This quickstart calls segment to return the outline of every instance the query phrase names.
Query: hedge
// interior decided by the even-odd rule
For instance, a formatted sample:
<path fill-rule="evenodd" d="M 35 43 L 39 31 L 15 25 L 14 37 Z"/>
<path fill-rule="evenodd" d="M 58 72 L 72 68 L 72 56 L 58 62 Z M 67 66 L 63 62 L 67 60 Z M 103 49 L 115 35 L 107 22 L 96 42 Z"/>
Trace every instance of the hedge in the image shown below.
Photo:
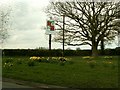
<path fill-rule="evenodd" d="M 50 51 L 46 49 L 45 50 L 37 49 L 3 49 L 2 52 L 3 55 L 6 56 L 62 56 L 62 50 L 60 49 L 55 49 Z M 92 51 L 90 50 L 65 50 L 64 53 L 65 56 L 90 56 L 92 53 Z M 106 49 L 104 52 L 106 53 L 103 55 L 109 55 L 107 56 L 111 55 L 109 56 L 113 55 L 115 56 L 116 55 L 120 55 L 120 48 L 115 48 L 117 49 Z M 101 51 L 99 49 L 98 51 L 99 55 L 101 55 Z"/>

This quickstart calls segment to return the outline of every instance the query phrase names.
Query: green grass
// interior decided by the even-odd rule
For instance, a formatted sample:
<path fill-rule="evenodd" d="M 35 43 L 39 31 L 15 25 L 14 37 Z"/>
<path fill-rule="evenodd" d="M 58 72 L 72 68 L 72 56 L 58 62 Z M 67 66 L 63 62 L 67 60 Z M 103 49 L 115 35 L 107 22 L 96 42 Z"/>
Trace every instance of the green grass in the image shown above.
<path fill-rule="evenodd" d="M 17 79 L 31 81 L 47 84 L 62 86 L 70 87 L 75 88 L 118 88 L 118 57 L 106 58 L 102 57 L 92 58 L 72 57 L 68 57 L 72 59 L 71 60 L 63 63 L 58 61 L 52 63 L 50 62 L 37 62 L 35 61 L 33 62 L 34 64 L 30 66 L 28 64 L 29 60 L 30 61 L 29 57 L 3 57 L 3 63 L 2 61 L 3 71 L 3 77 L 5 77 Z"/>

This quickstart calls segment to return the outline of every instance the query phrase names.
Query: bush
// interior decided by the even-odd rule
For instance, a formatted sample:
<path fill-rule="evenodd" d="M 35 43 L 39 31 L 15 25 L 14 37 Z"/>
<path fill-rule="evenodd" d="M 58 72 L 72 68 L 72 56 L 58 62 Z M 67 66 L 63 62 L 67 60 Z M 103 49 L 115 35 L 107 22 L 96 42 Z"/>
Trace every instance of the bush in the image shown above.
<path fill-rule="evenodd" d="M 3 56 L 41 56 L 39 57 L 44 56 L 44 57 L 47 56 L 55 56 L 59 57 L 62 56 L 62 52 L 64 52 L 60 49 L 53 49 L 50 51 L 46 49 L 45 50 L 43 49 L 4 49 L 2 52 Z M 90 50 L 65 50 L 64 53 L 65 56 L 91 56 L 92 55 L 92 51 Z M 104 50 L 105 54 L 104 55 L 110 56 L 115 55 L 119 55 L 120 49 L 120 48 L 115 48 L 117 49 L 106 49 Z M 98 50 L 98 54 L 101 55 L 101 50 Z"/>

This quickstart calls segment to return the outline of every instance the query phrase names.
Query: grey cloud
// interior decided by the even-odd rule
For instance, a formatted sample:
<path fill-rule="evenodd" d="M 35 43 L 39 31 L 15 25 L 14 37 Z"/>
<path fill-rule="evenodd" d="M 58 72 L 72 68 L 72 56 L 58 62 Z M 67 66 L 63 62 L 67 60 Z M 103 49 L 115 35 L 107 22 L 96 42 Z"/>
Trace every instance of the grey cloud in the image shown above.
<path fill-rule="evenodd" d="M 34 11 L 34 9 L 31 9 L 29 5 L 25 4 L 22 5 L 18 6 L 20 7 L 16 7 L 14 15 L 14 18 L 13 23 L 14 21 L 13 25 L 15 28 L 16 29 L 21 30 L 25 30 L 34 29 L 39 27 L 40 29 L 40 26 L 45 24 L 45 21 L 44 21 L 46 17 L 44 16 L 46 16 L 45 13 L 44 13 L 41 11 L 39 9 Z"/>

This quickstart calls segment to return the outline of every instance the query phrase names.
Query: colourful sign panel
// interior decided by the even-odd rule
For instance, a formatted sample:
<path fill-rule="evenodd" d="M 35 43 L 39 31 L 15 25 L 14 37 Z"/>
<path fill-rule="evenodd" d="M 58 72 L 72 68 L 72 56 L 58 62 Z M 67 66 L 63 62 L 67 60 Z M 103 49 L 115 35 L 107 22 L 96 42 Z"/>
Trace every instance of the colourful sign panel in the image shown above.
<path fill-rule="evenodd" d="M 54 21 L 52 20 L 48 20 L 47 23 L 47 29 L 51 31 L 54 31 L 55 30 L 54 25 Z"/>
<path fill-rule="evenodd" d="M 55 34 L 55 21 L 53 20 L 47 20 L 47 28 L 45 33 L 49 35 L 50 34 Z"/>

